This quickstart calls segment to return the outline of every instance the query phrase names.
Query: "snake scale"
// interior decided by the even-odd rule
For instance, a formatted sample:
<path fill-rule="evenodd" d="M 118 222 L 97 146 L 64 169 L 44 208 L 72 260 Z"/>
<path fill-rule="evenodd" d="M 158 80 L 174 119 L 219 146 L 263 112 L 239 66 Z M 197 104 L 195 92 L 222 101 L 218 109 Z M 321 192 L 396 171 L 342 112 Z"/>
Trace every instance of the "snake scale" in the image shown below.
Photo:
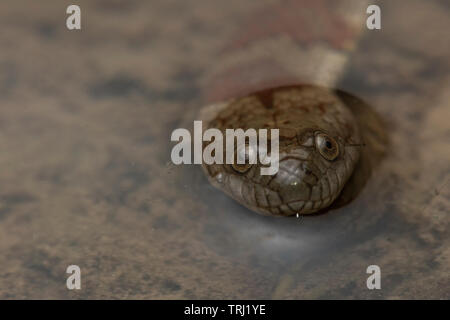
<path fill-rule="evenodd" d="M 316 213 L 330 206 L 336 200 L 354 171 L 360 157 L 361 136 L 358 122 L 343 100 L 331 89 L 310 85 L 296 85 L 267 89 L 219 104 L 215 106 L 215 114 L 209 118 L 208 127 L 220 129 L 224 134 L 226 129 L 279 129 L 279 171 L 273 175 L 261 175 L 259 168 L 264 164 L 248 164 L 244 166 L 235 164 L 203 164 L 204 171 L 212 184 L 248 208 L 264 215 L 285 216 Z"/>

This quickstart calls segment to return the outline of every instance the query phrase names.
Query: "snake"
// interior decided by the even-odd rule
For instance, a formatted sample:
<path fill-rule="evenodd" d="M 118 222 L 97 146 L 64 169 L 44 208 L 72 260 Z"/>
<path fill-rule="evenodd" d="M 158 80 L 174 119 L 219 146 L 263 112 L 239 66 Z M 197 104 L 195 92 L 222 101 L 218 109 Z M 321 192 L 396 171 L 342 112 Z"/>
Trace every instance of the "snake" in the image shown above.
<path fill-rule="evenodd" d="M 211 184 L 251 210 L 264 215 L 277 216 L 307 215 L 322 212 L 334 203 L 357 167 L 362 143 L 359 124 L 352 111 L 333 89 L 312 85 L 290 85 L 280 87 L 268 88 L 212 105 L 206 114 L 207 124 L 205 128 L 217 128 L 224 134 L 226 129 L 279 129 L 279 171 L 272 175 L 262 175 L 260 168 L 266 164 L 260 163 L 250 164 L 202 163 L 203 170 Z M 208 144 L 203 141 L 203 149 Z"/>

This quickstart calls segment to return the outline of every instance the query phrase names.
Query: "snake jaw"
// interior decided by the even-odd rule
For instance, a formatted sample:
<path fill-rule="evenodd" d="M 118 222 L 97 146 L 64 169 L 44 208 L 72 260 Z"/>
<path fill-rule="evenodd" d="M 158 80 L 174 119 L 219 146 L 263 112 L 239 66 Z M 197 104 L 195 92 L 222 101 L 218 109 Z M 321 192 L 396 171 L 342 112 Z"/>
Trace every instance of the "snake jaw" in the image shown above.
<path fill-rule="evenodd" d="M 239 173 L 225 165 L 214 165 L 205 167 L 210 182 L 217 188 L 222 190 L 237 201 L 250 209 L 266 215 L 286 216 L 298 214 L 309 214 L 314 213 L 328 206 L 337 198 L 351 174 L 358 158 L 358 153 L 347 150 L 333 161 L 325 160 L 316 148 L 302 145 L 302 146 L 284 148 L 280 153 L 279 170 L 275 175 L 271 176 L 260 175 L 261 164 L 253 165 L 249 172 Z M 337 139 L 340 144 L 340 148 L 344 150 L 341 139 Z"/>
<path fill-rule="evenodd" d="M 333 161 L 329 161 L 323 158 L 315 147 L 298 146 L 285 149 L 280 152 L 279 172 L 272 176 L 260 175 L 260 164 L 254 165 L 247 173 L 239 173 L 225 165 L 214 165 L 204 166 L 210 181 L 215 187 L 222 190 L 237 201 L 250 209 L 266 215 L 286 216 L 298 214 L 309 214 L 314 213 L 330 205 L 339 195 L 352 171 L 357 158 L 353 155 L 342 155 Z"/>

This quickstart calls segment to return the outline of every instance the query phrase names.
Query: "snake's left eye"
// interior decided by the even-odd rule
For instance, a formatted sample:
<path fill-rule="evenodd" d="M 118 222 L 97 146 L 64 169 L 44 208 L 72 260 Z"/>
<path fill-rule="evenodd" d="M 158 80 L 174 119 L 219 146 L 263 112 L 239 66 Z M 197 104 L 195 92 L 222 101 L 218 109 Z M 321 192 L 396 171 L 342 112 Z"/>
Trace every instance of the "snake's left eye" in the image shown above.
<path fill-rule="evenodd" d="M 328 135 L 324 133 L 317 133 L 315 137 L 315 141 L 316 147 L 321 155 L 326 159 L 330 161 L 334 160 L 338 157 L 339 153 L 339 148 L 337 143 L 333 138 Z"/>

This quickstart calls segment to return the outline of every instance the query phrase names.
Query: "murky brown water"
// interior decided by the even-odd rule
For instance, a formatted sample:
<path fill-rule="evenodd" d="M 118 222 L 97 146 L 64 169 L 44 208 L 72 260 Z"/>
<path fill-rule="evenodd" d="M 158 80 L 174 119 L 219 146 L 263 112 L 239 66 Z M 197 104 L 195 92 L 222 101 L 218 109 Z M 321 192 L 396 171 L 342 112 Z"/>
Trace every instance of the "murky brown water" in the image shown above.
<path fill-rule="evenodd" d="M 445 1 L 413 1 L 379 2 L 382 12 L 382 30 L 372 31 L 357 27 L 359 11 L 366 18 L 365 7 L 357 10 L 355 1 L 344 1 L 307 10 L 303 1 L 268 1 L 249 2 L 223 1 L 79 1 L 82 11 L 82 31 L 68 31 L 65 26 L 66 3 L 19 1 L 0 2 L 0 178 L 0 297 L 49 299 L 92 298 L 259 298 L 263 299 L 336 298 L 450 298 L 450 241 L 449 232 L 450 184 L 449 77 L 448 6 Z M 169 166 L 172 129 L 191 125 L 202 104 L 251 87 L 302 79 L 318 74 L 307 58 L 316 56 L 315 66 L 336 67 L 331 76 L 316 77 L 318 83 L 327 82 L 366 100 L 387 123 L 390 142 L 388 153 L 356 199 L 348 205 L 324 215 L 278 220 L 252 213 L 209 185 L 199 166 Z M 286 17 L 284 27 L 276 27 L 286 11 L 294 12 L 299 11 L 298 21 L 309 21 L 306 12 L 324 11 L 316 31 L 297 33 L 296 16 Z M 81 266 L 82 290 L 70 292 L 66 287 L 66 267 L 72 264 Z M 381 266 L 381 290 L 366 289 L 366 267 L 373 264 Z M 268 11 L 273 19 L 272 27 L 255 28 Z M 353 12 L 344 22 L 335 17 Z"/>

